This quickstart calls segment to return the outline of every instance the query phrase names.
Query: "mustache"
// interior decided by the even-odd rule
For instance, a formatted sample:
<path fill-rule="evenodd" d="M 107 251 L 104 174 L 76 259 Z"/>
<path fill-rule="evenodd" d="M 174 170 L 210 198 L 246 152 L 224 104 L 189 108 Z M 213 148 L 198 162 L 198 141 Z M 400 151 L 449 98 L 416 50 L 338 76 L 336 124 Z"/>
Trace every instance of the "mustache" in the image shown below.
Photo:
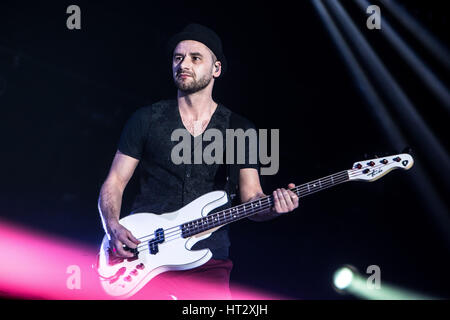
<path fill-rule="evenodd" d="M 176 73 L 177 78 L 180 74 L 185 74 L 193 77 L 193 74 L 189 72 L 182 70 L 178 70 Z"/>

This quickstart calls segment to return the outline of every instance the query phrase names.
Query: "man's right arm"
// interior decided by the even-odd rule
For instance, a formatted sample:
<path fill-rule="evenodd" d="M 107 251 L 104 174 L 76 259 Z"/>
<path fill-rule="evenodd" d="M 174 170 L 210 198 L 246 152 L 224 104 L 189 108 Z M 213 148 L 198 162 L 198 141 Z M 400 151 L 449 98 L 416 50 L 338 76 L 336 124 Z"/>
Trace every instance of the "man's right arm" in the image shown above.
<path fill-rule="evenodd" d="M 111 244 L 117 255 L 125 257 L 132 257 L 133 254 L 124 250 L 122 245 L 126 245 L 130 248 L 135 248 L 139 242 L 130 232 L 119 223 L 120 213 L 123 193 L 125 188 L 133 174 L 139 162 L 139 160 L 117 151 L 107 178 L 101 188 L 99 197 L 98 206 L 104 229 L 110 240 Z"/>

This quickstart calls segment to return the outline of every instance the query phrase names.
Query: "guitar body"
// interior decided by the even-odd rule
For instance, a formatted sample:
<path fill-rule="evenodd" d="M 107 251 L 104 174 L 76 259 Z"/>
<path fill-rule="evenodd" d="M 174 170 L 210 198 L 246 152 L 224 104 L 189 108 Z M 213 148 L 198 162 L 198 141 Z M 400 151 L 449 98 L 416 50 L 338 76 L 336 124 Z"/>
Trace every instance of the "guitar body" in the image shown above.
<path fill-rule="evenodd" d="M 98 271 L 103 289 L 110 295 L 119 298 L 128 298 L 137 292 L 152 279 L 159 274 L 166 271 L 191 269 L 202 265 L 212 258 L 210 249 L 190 250 L 197 242 L 209 237 L 218 227 L 197 235 L 186 238 L 181 237 L 181 225 L 190 221 L 204 217 L 213 210 L 224 205 L 228 202 L 227 192 L 221 191 L 213 191 L 198 198 L 182 208 L 176 211 L 159 215 L 150 213 L 139 213 L 130 215 L 121 219 L 120 223 L 142 242 L 138 245 L 139 253 L 135 258 L 125 259 L 119 259 L 113 256 L 107 235 L 103 238 L 98 259 Z M 149 240 L 158 238 L 154 232 L 160 229 L 164 230 L 164 241 L 157 241 L 156 249 L 150 250 Z"/>

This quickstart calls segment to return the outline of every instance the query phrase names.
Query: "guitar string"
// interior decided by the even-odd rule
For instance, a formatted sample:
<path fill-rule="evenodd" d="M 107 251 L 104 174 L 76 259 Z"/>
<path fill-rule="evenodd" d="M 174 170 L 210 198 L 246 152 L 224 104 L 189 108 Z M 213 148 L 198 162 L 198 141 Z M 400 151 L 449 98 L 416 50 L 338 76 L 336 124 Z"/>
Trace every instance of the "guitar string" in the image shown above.
<path fill-rule="evenodd" d="M 323 185 L 321 182 L 321 188 L 313 191 L 308 190 L 308 193 L 303 195 L 308 195 L 322 190 L 323 189 L 328 188 L 339 183 L 345 182 L 349 180 L 345 177 L 347 172 L 348 171 L 343 171 L 343 172 L 336 174 L 328 176 L 329 177 L 336 175 L 332 182 L 323 181 Z M 179 238 L 179 235 L 182 235 L 186 228 L 180 226 L 172 227 L 166 230 L 177 228 L 177 230 L 170 232 L 164 237 L 165 239 L 163 243 L 166 243 Z M 207 222 L 199 225 L 197 224 L 190 232 L 195 231 L 195 234 L 206 231 L 215 227 L 214 219 L 210 219 L 211 221 L 206 220 Z M 225 223 L 219 225 L 223 225 L 235 221 L 242 219 L 248 216 L 251 216 L 254 212 L 247 214 L 242 215 L 238 208 L 237 216 L 238 214 L 239 218 L 235 220 L 233 220 L 233 215 L 231 211 L 228 212 L 226 218 L 225 216 L 225 212 L 221 211 L 214 214 L 217 214 L 223 212 L 224 214 L 224 218 L 222 219 Z M 270 207 L 272 207 L 272 203 L 270 201 L 271 195 L 266 198 L 262 198 L 261 201 L 265 201 L 266 203 L 256 208 L 258 211 L 262 211 Z M 290 190 L 298 189 L 299 193 L 302 188 L 304 192 L 308 189 L 308 185 L 315 184 L 314 182 L 318 180 L 316 180 L 304 185 L 298 186 Z M 146 251 L 149 245 L 145 243 L 137 246 L 138 252 Z M 350 172 L 353 178 L 361 173 L 356 172 Z M 196 220 L 201 220 L 208 217 L 204 217 Z M 239 206 L 243 206 L 248 205 L 248 203 Z M 203 228 L 203 230 L 198 230 L 199 228 Z M 144 248 L 144 250 L 140 250 L 138 249 Z M 327 177 L 320 179 L 323 180 Z M 230 209 L 227 209 L 223 211 L 230 210 Z M 188 227 L 187 228 L 191 228 L 194 226 Z M 228 218 L 230 220 L 227 223 Z M 254 207 L 248 208 L 253 209 Z M 236 216 L 235 212 L 234 219 Z M 141 239 L 146 237 L 142 237 Z M 220 217 L 219 220 L 220 223 Z"/>
<path fill-rule="evenodd" d="M 165 242 L 178 238 L 179 235 L 184 233 L 187 229 L 191 233 L 195 234 L 203 232 L 218 226 L 214 223 L 220 222 L 219 226 L 221 226 L 241 219 L 252 215 L 256 212 L 249 209 L 255 209 L 258 211 L 262 211 L 269 208 L 273 206 L 271 199 L 268 198 L 261 200 L 265 202 L 262 205 L 250 208 L 241 212 L 237 211 L 224 213 L 224 218 L 215 218 L 209 215 L 205 222 L 198 224 L 194 224 L 191 226 L 184 227 L 178 226 L 176 231 L 172 231 L 165 236 Z M 323 190 L 324 189 L 332 186 L 335 184 L 325 184 L 321 186 Z M 137 247 L 139 248 L 148 246 L 145 242 L 144 244 Z M 315 190 L 310 192 L 307 194 L 312 194 L 321 190 Z M 345 182 L 347 179 L 337 182 L 338 183 Z M 238 219 L 234 218 L 238 217 Z"/>
<path fill-rule="evenodd" d="M 321 181 L 333 176 L 332 184 L 335 184 L 336 181 L 344 177 L 348 174 L 348 171 L 343 171 L 338 173 L 327 176 L 323 178 L 312 181 L 308 183 L 297 186 L 289 190 L 293 191 L 297 191 L 301 193 L 307 190 L 310 190 L 310 185 L 314 188 L 316 184 L 322 185 L 323 184 L 329 184 L 329 181 Z M 245 207 L 249 205 L 249 203 L 245 203 L 231 208 L 229 208 L 219 212 L 214 213 L 218 214 L 224 211 L 230 210 L 238 211 L 243 208 L 240 207 Z M 353 177 L 354 176 L 359 175 L 359 172 L 350 172 L 349 177 Z M 171 229 L 175 228 L 179 229 L 180 225 L 163 230 L 165 231 L 165 233 Z M 147 237 L 151 237 L 154 235 L 147 235 L 137 239 L 142 239 Z M 266 198 L 261 198 L 260 200 L 263 201 L 269 197 L 268 195 Z M 194 223 L 196 220 L 191 221 L 185 224 Z M 200 220 L 207 217 L 205 216 L 197 220 Z M 256 198 L 253 202 L 257 202 L 258 201 Z M 336 183 L 342 182 L 341 180 Z"/>
<path fill-rule="evenodd" d="M 337 179 L 341 178 L 341 175 L 345 175 L 349 170 L 348 171 L 344 171 L 327 176 L 310 182 L 308 183 L 297 186 L 290 190 L 298 189 L 299 188 L 308 188 L 308 186 L 313 185 L 322 182 L 319 182 L 333 176 Z M 244 204 L 239 205 L 232 208 L 236 208 L 237 209 L 242 206 L 248 205 L 248 203 L 244 203 Z M 357 175 L 360 173 L 356 172 L 350 172 L 351 177 L 352 176 Z M 167 231 L 173 228 L 177 228 L 180 226 L 176 226 L 163 230 Z M 141 239 L 149 236 L 153 236 L 153 234 L 145 236 L 137 239 Z M 298 191 L 302 192 L 300 190 L 300 189 Z M 257 199 L 253 200 L 256 201 L 256 200 Z M 263 199 L 265 198 L 260 198 Z"/>
<path fill-rule="evenodd" d="M 240 213 L 236 214 L 238 215 L 238 219 L 232 219 L 232 215 L 228 214 L 228 216 L 219 220 L 222 221 L 221 226 L 244 218 L 252 215 L 251 213 L 245 214 Z M 164 237 L 164 243 L 166 243 L 176 239 L 180 238 L 180 234 L 182 236 L 185 230 L 179 227 L 178 230 L 172 232 L 171 234 Z M 204 223 L 191 230 L 191 232 L 197 229 L 196 232 L 200 228 L 205 228 L 201 232 L 206 231 L 215 227 L 217 227 L 209 222 L 208 223 Z M 140 253 L 142 249 L 147 250 L 149 245 L 147 241 L 144 241 L 144 243 L 138 245 L 137 249 Z M 260 212 L 261 211 L 269 208 L 273 206 L 269 201 L 267 203 L 259 207 Z M 237 216 L 235 214 L 234 218 Z M 198 232 L 194 234 L 201 233 Z"/>
<path fill-rule="evenodd" d="M 181 234 L 182 237 L 183 232 L 179 227 L 178 232 L 173 233 L 169 236 L 164 238 L 164 242 L 160 243 L 161 244 L 167 243 L 173 240 L 179 239 Z M 239 214 L 239 217 L 236 219 L 231 219 L 227 222 L 221 225 L 224 225 L 228 223 L 237 221 L 252 215 L 253 214 Z M 144 244 L 137 247 L 139 253 L 140 252 L 147 251 L 148 249 L 148 243 L 144 243 Z M 272 207 L 272 203 L 267 203 L 267 204 L 260 207 L 261 211 L 262 210 Z M 210 229 L 214 228 L 216 226 L 211 226 L 211 228 L 206 228 L 201 232 L 207 231 Z M 201 227 L 204 227 L 204 224 L 202 224 Z M 318 192 L 318 189 L 317 191 L 314 192 Z M 193 234 L 194 235 L 198 233 Z M 139 250 L 142 249 L 144 250 Z"/>
<path fill-rule="evenodd" d="M 289 189 L 292 191 L 296 189 L 300 194 L 308 189 L 308 192 L 302 196 L 311 194 L 340 183 L 347 181 L 346 174 L 347 174 L 353 178 L 362 174 L 358 171 L 366 170 L 361 168 L 362 169 L 352 169 L 347 171 L 343 171 L 320 179 L 315 180 L 305 184 Z M 229 222 L 224 222 L 226 224 L 233 221 L 231 209 L 235 211 L 234 217 L 236 217 L 236 210 L 238 216 L 241 216 L 237 220 L 244 218 L 253 214 L 253 213 L 241 215 L 243 213 L 238 211 L 243 208 L 245 213 L 245 206 L 249 204 L 247 203 L 215 213 L 216 214 L 224 213 L 224 218 L 221 220 L 223 221 L 231 218 Z M 181 225 L 173 227 L 164 230 L 165 238 L 164 242 L 168 242 L 175 239 L 179 238 L 178 236 L 184 232 L 186 228 L 191 228 L 194 226 L 188 227 L 190 226 L 183 227 Z M 208 217 L 211 219 L 212 215 L 188 222 L 191 223 L 202 220 L 206 218 L 207 223 L 197 224 L 190 232 L 194 231 L 198 231 L 203 232 L 215 227 L 214 220 L 208 221 Z M 261 198 L 261 202 L 262 201 L 268 202 L 255 209 L 260 211 L 265 210 L 273 205 L 269 202 L 272 196 L 268 196 L 265 198 Z M 329 181 L 323 181 L 324 184 L 320 183 L 321 187 L 317 190 L 313 190 L 311 193 L 309 186 L 314 185 L 320 181 L 332 176 L 334 176 L 333 182 Z M 145 247 L 145 251 L 149 244 L 144 243 L 143 245 L 138 245 L 137 248 L 138 249 Z M 137 239 L 142 239 L 148 237 L 153 237 L 155 234 L 151 234 Z M 225 211 L 229 210 L 228 214 L 227 212 L 228 217 L 225 217 Z M 170 232 L 165 232 L 171 229 L 177 229 Z M 379 165 L 370 168 L 375 168 L 381 166 Z M 253 205 L 252 207 L 248 209 L 254 209 Z M 203 228 L 203 230 L 198 230 L 199 228 Z M 358 170 L 352 172 L 350 170 Z M 342 182 L 338 180 L 343 179 Z"/>
<path fill-rule="evenodd" d="M 346 171 L 342 171 L 342 172 L 337 173 L 326 177 L 309 182 L 309 183 L 297 186 L 292 189 L 290 189 L 291 191 L 295 189 L 301 188 L 306 190 L 309 187 L 306 185 L 312 185 L 318 183 L 319 180 L 324 180 L 329 177 L 334 176 L 336 176 L 333 178 L 339 179 L 343 175 L 344 177 L 347 172 Z M 231 208 L 223 210 L 224 211 L 232 209 L 239 210 L 239 207 L 243 207 L 249 203 L 245 203 Z M 171 229 L 175 228 L 179 229 L 180 226 L 175 226 L 167 229 L 163 230 L 165 233 Z M 151 237 L 155 234 L 151 234 L 136 239 L 142 239 L 147 237 Z M 265 198 L 261 198 L 262 201 Z M 257 199 L 253 200 L 257 202 Z M 297 190 L 300 191 L 300 190 L 302 189 Z"/>
<path fill-rule="evenodd" d="M 340 183 L 348 181 L 350 177 L 354 177 L 360 175 L 367 167 L 356 169 L 345 170 L 335 174 L 330 175 L 290 189 L 290 190 L 298 192 L 300 194 L 308 189 L 308 193 L 304 194 L 303 196 L 311 194 Z M 225 224 L 234 221 L 242 219 L 253 214 L 254 212 L 242 215 L 239 211 L 243 206 L 244 212 L 249 203 L 245 203 L 235 207 L 231 208 L 215 213 L 217 214 L 223 213 L 224 215 Z M 165 233 L 164 242 L 168 242 L 177 239 L 180 234 L 182 235 L 186 228 L 188 229 L 194 227 L 184 226 L 180 225 L 163 230 Z M 196 226 L 190 232 L 194 231 L 197 234 L 205 231 L 215 227 L 214 220 L 208 221 L 208 216 L 189 222 L 205 220 L 203 219 L 206 218 L 206 224 L 205 222 L 199 226 L 197 222 Z M 261 198 L 259 202 L 263 201 L 268 202 L 263 205 L 260 205 L 257 209 L 260 211 L 264 210 L 272 206 L 271 201 L 272 195 L 264 198 Z M 146 239 L 142 245 L 138 245 L 136 249 L 140 252 L 142 251 L 138 249 L 145 248 L 146 251 L 148 246 Z M 320 189 L 311 191 L 310 188 L 311 185 L 315 186 L 316 182 L 320 184 Z M 233 220 L 231 209 L 235 211 L 234 218 L 236 218 L 236 209 L 239 219 Z M 333 177 L 333 181 L 322 181 L 330 177 Z M 142 239 L 153 236 L 153 234 L 145 236 L 137 239 Z M 371 168 L 375 169 L 381 165 L 377 165 Z M 227 218 L 225 215 L 227 210 L 229 210 Z M 168 233 L 167 231 L 172 229 L 176 229 Z M 229 222 L 225 221 L 230 218 L 231 218 Z M 199 228 L 203 228 L 203 230 L 198 230 Z M 253 209 L 253 206 L 248 209 Z M 348 173 L 348 180 L 346 176 Z M 342 182 L 338 180 L 343 179 Z M 257 201 L 255 199 L 252 203 Z M 209 216 L 210 218 L 214 216 Z M 218 226 L 224 225 L 222 224 Z"/>
<path fill-rule="evenodd" d="M 227 213 L 229 214 L 233 211 L 238 211 L 238 212 L 243 209 L 250 204 L 246 203 L 240 205 L 217 212 L 212 215 L 214 215 L 219 215 L 222 213 L 226 213 L 226 211 L 230 211 Z M 345 172 L 341 172 L 334 177 L 335 182 L 338 183 L 343 181 L 339 181 L 337 180 L 343 179 L 344 182 L 345 180 Z M 296 189 L 300 193 L 307 190 L 309 188 L 306 186 L 299 185 L 301 186 L 294 187 L 291 191 Z M 178 230 L 180 229 L 181 225 L 169 228 L 164 230 L 165 235 L 170 235 L 171 232 L 166 232 L 168 231 L 175 228 Z M 268 201 L 270 196 L 269 196 L 259 199 L 255 199 L 254 202 Z M 203 217 L 199 219 L 193 220 L 184 224 L 189 224 L 196 223 L 194 222 L 208 217 L 212 217 L 213 216 L 211 215 L 209 216 Z M 154 236 L 154 234 L 150 234 L 152 235 L 147 235 L 139 238 L 137 239 L 141 239 Z M 308 184 L 310 185 L 315 185 L 314 181 L 310 183 Z M 330 183 L 324 181 L 323 184 L 327 183 L 329 184 Z M 331 186 L 333 183 L 329 185 Z M 253 207 L 250 208 L 253 209 Z"/>

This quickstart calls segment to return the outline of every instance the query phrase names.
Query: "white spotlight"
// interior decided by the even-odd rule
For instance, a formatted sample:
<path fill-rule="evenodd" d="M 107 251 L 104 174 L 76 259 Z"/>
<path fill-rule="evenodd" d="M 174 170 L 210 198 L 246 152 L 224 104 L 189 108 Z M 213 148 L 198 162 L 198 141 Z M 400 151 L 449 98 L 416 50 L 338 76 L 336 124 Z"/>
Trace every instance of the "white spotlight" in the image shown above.
<path fill-rule="evenodd" d="M 335 287 L 340 290 L 345 290 L 351 283 L 353 279 L 354 274 L 352 270 L 348 267 L 345 267 L 338 269 L 335 273 L 333 278 L 333 282 Z"/>

